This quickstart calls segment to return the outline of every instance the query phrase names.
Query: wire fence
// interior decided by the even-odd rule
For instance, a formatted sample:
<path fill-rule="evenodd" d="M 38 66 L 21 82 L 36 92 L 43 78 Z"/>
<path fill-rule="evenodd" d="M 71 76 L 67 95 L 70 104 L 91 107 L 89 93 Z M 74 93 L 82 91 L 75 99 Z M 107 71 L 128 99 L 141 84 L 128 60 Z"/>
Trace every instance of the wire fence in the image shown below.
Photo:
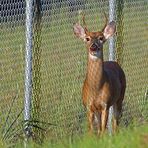
<path fill-rule="evenodd" d="M 85 77 L 87 56 L 86 52 L 85 45 L 74 36 L 73 31 L 73 23 L 77 22 L 81 22 L 81 18 L 80 11 L 85 12 L 86 20 L 89 29 L 93 31 L 101 29 L 104 24 L 104 12 L 108 13 L 109 9 L 109 4 L 108 0 L 103 0 L 99 1 L 95 0 L 90 1 L 88 0 L 42 0 L 40 5 L 41 7 L 41 19 L 39 16 L 36 0 L 33 4 L 33 36 L 32 87 L 32 95 L 31 120 L 29 123 L 33 129 L 33 133 L 37 132 L 39 134 L 33 137 L 40 140 L 46 135 L 50 139 L 56 139 L 63 136 L 71 136 L 82 133 L 86 130 L 85 123 L 85 111 L 82 104 L 81 91 L 82 85 Z M 26 2 L 23 0 L 1 0 L 1 6 L 0 13 L 1 17 L 0 22 L 0 80 L 0 121 L 1 125 L 0 127 L 1 137 L 9 142 L 14 142 L 23 138 L 24 122 L 23 112 L 24 108 L 25 60 L 25 44 L 26 40 L 25 31 L 25 14 Z M 131 122 L 142 123 L 148 121 L 148 34 L 148 2 L 145 0 L 121 0 L 116 2 L 116 19 L 117 23 L 116 46 L 116 56 L 125 72 L 127 81 L 127 86 L 123 109 L 123 115 L 121 119 L 121 126 L 128 126 Z M 108 44 L 106 44 L 104 48 L 105 60 L 108 60 Z"/>

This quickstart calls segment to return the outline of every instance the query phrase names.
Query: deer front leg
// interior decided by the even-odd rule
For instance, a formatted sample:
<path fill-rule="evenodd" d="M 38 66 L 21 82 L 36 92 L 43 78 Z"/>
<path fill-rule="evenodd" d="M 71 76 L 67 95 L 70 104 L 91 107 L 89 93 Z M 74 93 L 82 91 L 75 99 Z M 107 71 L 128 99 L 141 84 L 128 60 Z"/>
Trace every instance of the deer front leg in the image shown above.
<path fill-rule="evenodd" d="M 103 134 L 105 132 L 108 119 L 108 114 L 109 112 L 106 108 L 102 110 L 101 117 L 101 134 Z"/>
<path fill-rule="evenodd" d="M 97 115 L 97 133 L 99 137 L 101 133 L 101 114 L 100 111 Z"/>
<path fill-rule="evenodd" d="M 88 113 L 88 122 L 89 126 L 88 124 L 89 128 L 89 133 L 92 134 L 93 132 L 93 127 L 94 115 L 93 111 L 89 110 Z"/>

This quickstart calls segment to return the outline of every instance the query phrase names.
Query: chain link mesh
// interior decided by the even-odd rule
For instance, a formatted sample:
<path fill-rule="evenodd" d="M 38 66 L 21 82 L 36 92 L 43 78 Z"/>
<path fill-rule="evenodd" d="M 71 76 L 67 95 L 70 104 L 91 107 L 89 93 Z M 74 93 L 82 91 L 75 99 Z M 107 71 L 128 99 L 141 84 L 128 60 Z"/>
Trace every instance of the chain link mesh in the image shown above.
<path fill-rule="evenodd" d="M 4 140 L 8 139 L 7 140 L 15 142 L 18 137 L 22 131 L 22 118 L 24 91 L 24 60 L 25 38 L 25 19 L 24 21 L 25 16 L 24 12 L 25 8 L 25 3 L 24 1 L 1 0 L 0 3 L 0 58 L 0 102 L 1 100 L 0 107 L 0 124 L 1 122 L 0 129 L 0 134 L 3 139 Z"/>
<path fill-rule="evenodd" d="M 85 126 L 85 111 L 82 104 L 81 94 L 81 90 L 85 75 L 87 55 L 86 52 L 85 45 L 74 36 L 73 31 L 73 23 L 81 21 L 80 11 L 85 12 L 87 26 L 91 30 L 98 31 L 104 24 L 104 12 L 108 13 L 108 0 L 103 0 L 99 1 L 95 0 L 90 1 L 88 0 L 41 0 L 42 12 L 42 18 L 39 26 L 34 27 L 33 76 L 33 105 L 34 110 L 32 115 L 41 128 L 45 130 L 47 137 L 54 139 L 64 136 L 72 136 L 75 134 L 84 132 Z M 126 74 L 127 86 L 123 109 L 123 115 L 121 119 L 121 125 L 127 125 L 133 121 L 144 122 L 148 120 L 148 35 L 147 33 L 148 29 L 148 2 L 145 0 L 126 0 L 117 2 L 116 6 L 117 12 L 117 23 L 119 27 L 117 34 L 116 55 Z M 0 101 L 0 124 L 1 122 L 0 130 L 2 138 L 13 142 L 21 137 L 23 116 L 22 114 L 24 94 L 24 90 L 25 36 L 25 7 L 26 5 L 24 0 L 1 0 L 1 8 L 0 12 L 1 16 L 0 25 L 1 30 L 0 41 Z M 108 45 L 106 44 L 104 48 L 105 60 L 108 59 Z M 36 6 L 34 5 L 34 11 Z"/>

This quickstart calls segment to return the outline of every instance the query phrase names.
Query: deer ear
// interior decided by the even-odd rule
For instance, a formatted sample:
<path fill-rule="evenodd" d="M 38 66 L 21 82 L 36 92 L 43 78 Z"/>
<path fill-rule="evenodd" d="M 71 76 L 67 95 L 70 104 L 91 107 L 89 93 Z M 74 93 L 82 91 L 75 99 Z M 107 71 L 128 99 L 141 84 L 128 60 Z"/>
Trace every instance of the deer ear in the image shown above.
<path fill-rule="evenodd" d="M 105 39 L 107 39 L 112 36 L 115 32 L 116 30 L 116 26 L 114 21 L 113 21 L 109 23 L 105 28 L 103 32 Z"/>
<path fill-rule="evenodd" d="M 82 39 L 85 39 L 86 34 L 84 29 L 80 24 L 76 23 L 73 28 L 74 34 L 78 37 Z"/>

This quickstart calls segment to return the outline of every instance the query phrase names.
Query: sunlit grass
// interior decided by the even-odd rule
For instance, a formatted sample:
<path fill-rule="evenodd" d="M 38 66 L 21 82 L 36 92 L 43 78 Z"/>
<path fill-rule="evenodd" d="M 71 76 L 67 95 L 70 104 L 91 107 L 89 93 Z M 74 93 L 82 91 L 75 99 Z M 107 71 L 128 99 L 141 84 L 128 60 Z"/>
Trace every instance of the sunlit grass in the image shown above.
<path fill-rule="evenodd" d="M 128 128 L 124 129 L 120 129 L 120 131 L 118 134 L 111 136 L 107 134 L 100 138 L 94 135 L 87 135 L 75 136 L 72 138 L 70 137 L 66 139 L 65 138 L 58 141 L 59 142 L 54 143 L 50 141 L 48 141 L 48 137 L 47 136 L 47 140 L 41 145 L 36 144 L 32 142 L 31 142 L 28 144 L 29 148 L 36 148 L 40 147 L 47 148 L 53 147 L 51 148 L 100 148 L 98 147 L 105 148 L 147 148 L 148 146 L 148 126 L 146 125 L 142 125 L 144 126 Z M 16 146 L 19 147 L 17 148 L 22 147 L 22 144 Z"/>
<path fill-rule="evenodd" d="M 83 122 L 86 120 L 81 98 L 81 90 L 85 76 L 86 61 L 87 57 L 84 43 L 75 37 L 73 33 L 73 23 L 78 22 L 78 16 L 72 15 L 71 17 L 66 7 L 58 13 L 44 18 L 43 17 L 41 39 L 42 37 L 41 46 L 41 95 L 41 101 L 40 106 L 41 110 L 39 120 L 44 122 L 51 123 L 58 125 L 56 128 L 50 128 L 49 133 L 53 137 L 62 137 L 62 136 L 74 134 L 83 127 Z M 147 60 L 148 55 L 147 48 L 147 41 L 148 37 L 146 33 L 146 27 L 145 22 L 147 18 L 146 11 L 147 6 L 141 4 L 140 11 L 137 12 L 139 5 L 128 5 L 127 2 L 124 9 L 123 24 L 124 24 L 123 29 L 124 46 L 123 53 L 123 68 L 126 74 L 127 82 L 127 87 L 125 99 L 126 105 L 123 115 L 123 125 L 125 120 L 129 122 L 133 119 L 130 117 L 136 117 L 141 120 L 147 119 L 147 112 L 145 94 L 147 90 L 147 84 L 148 76 L 147 78 L 148 68 Z M 1 81 L 0 86 L 0 113 L 3 113 L 0 116 L 1 125 L 7 130 L 18 114 L 23 107 L 24 91 L 25 51 L 25 26 L 11 26 L 9 27 L 4 25 L 1 30 L 0 43 L 0 69 L 1 67 L 0 77 Z M 81 136 L 80 140 L 78 137 L 73 142 L 72 139 L 66 140 L 66 145 L 58 144 L 62 147 L 66 146 L 77 147 L 84 147 L 85 143 L 89 147 L 91 144 L 95 146 L 95 144 L 99 145 L 102 144 L 105 148 L 104 141 L 106 139 L 107 148 L 117 143 L 116 136 L 112 137 L 106 136 L 101 140 Z M 88 26 L 91 31 L 99 30 L 103 24 L 102 12 L 98 9 L 98 5 L 90 7 L 92 8 L 86 10 L 86 21 Z M 13 132 L 23 119 L 23 113 L 15 123 L 8 134 L 12 134 L 13 138 Z M 12 104 L 13 99 L 16 95 L 17 98 L 12 109 L 10 116 L 6 125 L 4 124 L 8 115 L 8 111 Z M 108 51 L 108 46 L 106 42 L 104 49 L 105 59 L 107 59 Z M 45 147 L 52 146 L 51 142 L 45 142 Z M 124 138 L 124 134 L 119 136 L 121 139 Z M 129 137 L 127 135 L 127 142 Z M 48 137 L 47 140 L 52 137 Z M 0 131 L 2 131 L 1 127 Z"/>

